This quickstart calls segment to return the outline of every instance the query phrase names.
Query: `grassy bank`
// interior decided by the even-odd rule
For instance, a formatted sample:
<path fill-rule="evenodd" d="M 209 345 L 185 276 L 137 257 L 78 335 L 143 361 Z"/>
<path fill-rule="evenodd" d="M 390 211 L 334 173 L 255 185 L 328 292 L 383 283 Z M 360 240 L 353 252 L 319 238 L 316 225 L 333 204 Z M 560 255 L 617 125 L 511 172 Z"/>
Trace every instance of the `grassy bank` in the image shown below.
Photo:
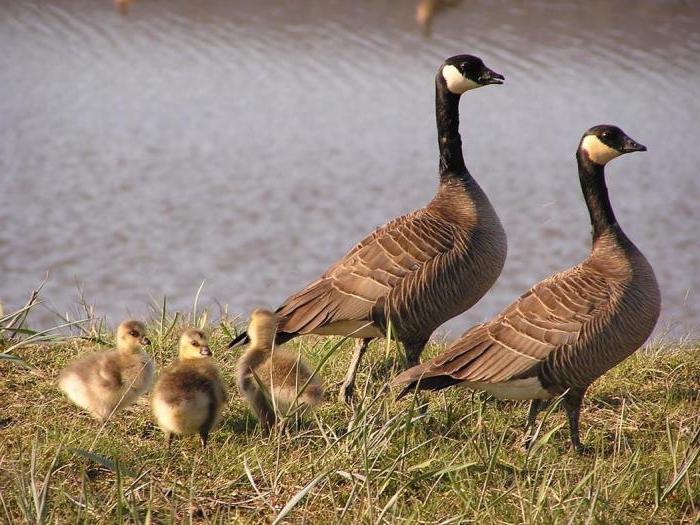
<path fill-rule="evenodd" d="M 91 340 L 75 338 L 22 346 L 11 351 L 27 364 L 0 359 L 0 522 L 32 521 L 42 518 L 51 523 L 176 522 L 273 522 L 276 518 L 293 523 L 431 523 L 435 522 L 562 523 L 698 523 L 700 512 L 700 348 L 647 348 L 615 369 L 591 387 L 582 412 L 582 438 L 597 449 L 595 455 L 579 457 L 570 450 L 563 412 L 551 409 L 541 427 L 536 447 L 527 454 L 520 445 L 527 407 L 525 403 L 498 401 L 485 395 L 457 389 L 427 397 L 429 409 L 422 415 L 409 399 L 396 402 L 383 386 L 400 362 L 395 344 L 373 343 L 359 377 L 357 405 L 352 409 L 336 401 L 337 386 L 349 361 L 350 342 L 343 342 L 322 368 L 329 394 L 315 417 L 292 434 L 265 438 L 234 388 L 233 371 L 240 349 L 224 351 L 227 335 L 221 326 L 211 327 L 213 350 L 230 388 L 231 398 L 222 427 L 211 435 L 209 450 L 201 454 L 197 439 L 178 440 L 168 452 L 162 434 L 153 427 L 146 401 L 119 414 L 103 428 L 68 402 L 55 388 L 56 373 L 70 360 L 113 336 L 96 326 L 82 332 Z M 149 330 L 158 367 L 173 360 L 181 322 L 164 317 L 151 322 Z M 318 364 L 339 340 L 307 338 L 290 343 Z M 427 358 L 445 347 L 437 342 L 425 350 Z"/>

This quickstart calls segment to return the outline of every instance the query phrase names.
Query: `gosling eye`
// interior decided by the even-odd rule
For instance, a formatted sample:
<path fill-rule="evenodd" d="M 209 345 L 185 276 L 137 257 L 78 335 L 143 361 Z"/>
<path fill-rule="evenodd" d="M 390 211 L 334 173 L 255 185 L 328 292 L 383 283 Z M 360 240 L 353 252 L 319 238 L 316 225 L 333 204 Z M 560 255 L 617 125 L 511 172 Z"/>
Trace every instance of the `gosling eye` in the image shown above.
<path fill-rule="evenodd" d="M 140 334 L 135 330 L 132 330 L 128 333 L 133 337 L 139 337 Z"/>
<path fill-rule="evenodd" d="M 200 345 L 201 344 L 197 341 L 193 341 L 195 340 L 191 341 L 191 345 L 195 347 L 199 347 Z"/>

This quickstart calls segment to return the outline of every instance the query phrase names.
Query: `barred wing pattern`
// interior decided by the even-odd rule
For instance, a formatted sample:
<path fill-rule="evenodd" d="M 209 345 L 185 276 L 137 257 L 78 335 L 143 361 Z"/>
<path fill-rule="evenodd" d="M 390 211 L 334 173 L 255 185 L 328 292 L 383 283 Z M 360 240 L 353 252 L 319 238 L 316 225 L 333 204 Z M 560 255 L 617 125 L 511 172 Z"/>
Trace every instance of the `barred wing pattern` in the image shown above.
<path fill-rule="evenodd" d="M 381 325 L 384 317 L 384 305 L 393 290 L 400 286 L 410 286 L 414 282 L 429 286 L 435 284 L 432 276 L 436 274 L 430 263 L 437 264 L 441 255 L 448 254 L 461 244 L 459 240 L 464 234 L 455 226 L 424 208 L 390 222 L 367 237 L 346 254 L 341 260 L 331 266 L 320 278 L 287 299 L 276 312 L 285 318 L 279 330 L 291 333 L 310 333 L 322 326 L 345 321 L 373 321 Z M 390 307 L 401 310 L 411 298 L 405 293 L 395 299 L 400 303 Z"/>
<path fill-rule="evenodd" d="M 614 298 L 614 287 L 608 278 L 580 265 L 571 269 L 548 278 L 532 288 L 493 320 L 473 328 L 454 342 L 446 353 L 398 376 L 394 382 L 401 383 L 411 382 L 422 378 L 450 377 L 453 381 L 433 383 L 442 386 L 458 382 L 498 383 L 535 376 L 543 363 L 573 358 L 572 351 L 580 346 L 588 336 L 607 316 L 605 312 Z"/>

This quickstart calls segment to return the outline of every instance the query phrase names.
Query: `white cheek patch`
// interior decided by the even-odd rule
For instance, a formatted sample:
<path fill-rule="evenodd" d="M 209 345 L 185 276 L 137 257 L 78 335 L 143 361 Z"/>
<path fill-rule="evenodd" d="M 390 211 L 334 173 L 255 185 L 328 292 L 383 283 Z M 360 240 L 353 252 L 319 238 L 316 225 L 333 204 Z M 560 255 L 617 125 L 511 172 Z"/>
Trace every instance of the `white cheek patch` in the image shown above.
<path fill-rule="evenodd" d="M 593 135 L 588 135 L 582 140 L 581 148 L 586 151 L 591 161 L 600 165 L 604 165 L 611 160 L 621 155 L 620 152 L 606 145 L 597 137 Z"/>
<path fill-rule="evenodd" d="M 464 77 L 460 71 L 454 65 L 445 65 L 442 70 L 442 75 L 446 82 L 449 91 L 455 94 L 462 94 L 469 90 L 482 87 L 482 85 Z"/>

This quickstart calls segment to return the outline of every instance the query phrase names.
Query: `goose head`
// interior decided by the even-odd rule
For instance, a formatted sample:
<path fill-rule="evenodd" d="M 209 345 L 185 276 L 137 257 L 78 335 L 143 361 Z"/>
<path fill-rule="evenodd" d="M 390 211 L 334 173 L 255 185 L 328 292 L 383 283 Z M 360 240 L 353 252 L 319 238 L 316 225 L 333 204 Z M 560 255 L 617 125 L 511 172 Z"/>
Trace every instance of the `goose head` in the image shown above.
<path fill-rule="evenodd" d="M 447 59 L 441 67 L 438 76 L 442 78 L 448 91 L 456 95 L 460 95 L 470 90 L 492 84 L 502 84 L 504 80 L 504 76 L 495 72 L 486 66 L 480 58 L 472 55 L 457 55 Z"/>
<path fill-rule="evenodd" d="M 147 346 L 151 344 L 150 340 L 145 336 L 146 330 L 144 324 L 136 320 L 128 320 L 121 323 L 117 330 L 117 347 L 120 351 L 129 352 L 139 351 L 143 346 Z"/>
<path fill-rule="evenodd" d="M 182 334 L 179 341 L 179 355 L 180 359 L 197 359 L 210 358 L 212 353 L 208 345 L 208 338 L 202 331 L 194 329 L 189 329 Z"/>
<path fill-rule="evenodd" d="M 595 164 L 602 166 L 611 160 L 624 154 L 639 151 L 646 151 L 647 148 L 635 141 L 622 131 L 619 127 L 611 125 L 597 125 L 585 132 L 579 145 L 578 154 Z"/>
<path fill-rule="evenodd" d="M 247 330 L 250 338 L 250 344 L 251 348 L 271 348 L 273 343 L 274 338 L 279 322 L 279 317 L 275 314 L 267 310 L 261 309 L 256 309 L 251 314 L 249 326 Z"/>

